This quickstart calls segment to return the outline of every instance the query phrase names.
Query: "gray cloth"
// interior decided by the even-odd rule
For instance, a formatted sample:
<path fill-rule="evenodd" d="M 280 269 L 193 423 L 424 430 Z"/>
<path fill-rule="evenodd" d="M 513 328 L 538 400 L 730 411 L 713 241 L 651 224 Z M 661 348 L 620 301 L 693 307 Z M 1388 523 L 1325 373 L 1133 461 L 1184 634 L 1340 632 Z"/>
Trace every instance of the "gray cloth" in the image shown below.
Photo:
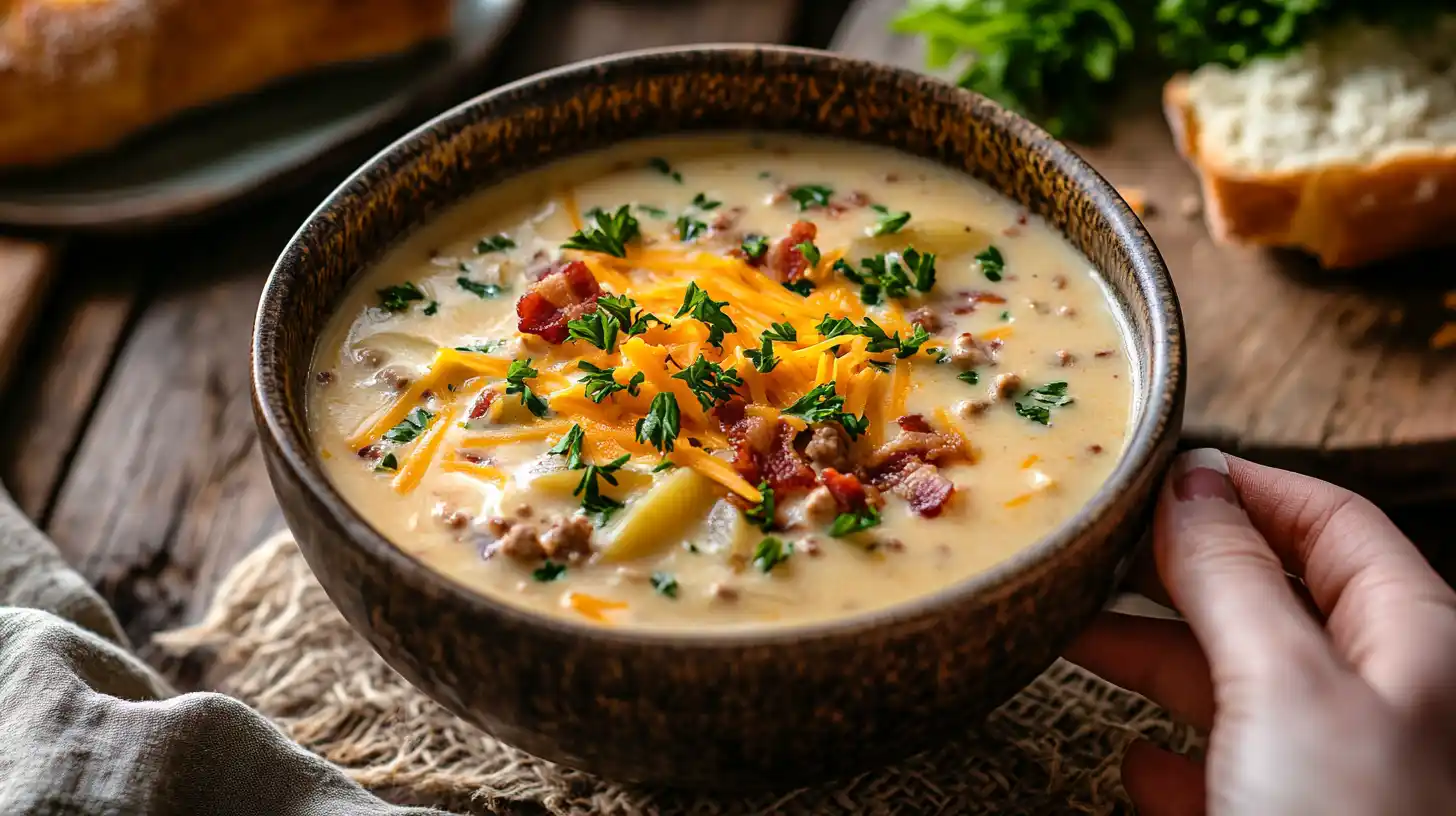
<path fill-rule="evenodd" d="M 210 692 L 174 695 L 160 677 L 126 650 L 126 638 L 108 607 L 0 490 L 0 813 L 9 816 L 131 816 L 136 815 L 263 816 L 279 813 L 302 816 L 423 816 L 441 811 L 390 806 L 369 794 L 328 763 L 290 742 L 275 726 L 237 700 Z"/>

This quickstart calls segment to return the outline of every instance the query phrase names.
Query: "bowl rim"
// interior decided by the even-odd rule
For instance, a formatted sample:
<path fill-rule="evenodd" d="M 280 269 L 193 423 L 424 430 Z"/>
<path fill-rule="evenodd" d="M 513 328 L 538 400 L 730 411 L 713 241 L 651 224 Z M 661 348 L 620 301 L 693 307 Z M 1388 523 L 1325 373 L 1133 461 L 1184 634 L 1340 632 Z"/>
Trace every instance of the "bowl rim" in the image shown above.
<path fill-rule="evenodd" d="M 738 649 L 841 639 L 885 627 L 929 622 L 937 610 L 979 596 L 994 596 L 1050 562 L 1109 514 L 1150 465 L 1169 435 L 1175 435 L 1186 383 L 1183 319 L 1170 273 L 1149 233 L 1116 188 L 1074 151 L 1034 123 L 983 96 L 919 72 L 878 61 L 818 49 L 760 43 L 707 43 L 632 50 L 579 61 L 521 78 L 474 97 L 435 116 L 393 142 L 352 172 L 311 212 L 279 255 L 260 296 L 250 347 L 250 381 L 257 424 L 292 478 L 353 545 L 414 585 L 422 583 L 472 615 L 487 615 L 561 636 L 629 646 L 665 646 L 694 650 Z M 1110 223 L 1113 240 L 1128 255 L 1136 290 L 1147 301 L 1151 352 L 1143 376 L 1149 394 L 1112 471 L 1078 512 L 1011 557 L 922 596 L 845 616 L 794 624 L 696 629 L 606 627 L 530 610 L 476 591 L 427 566 L 382 535 L 338 493 L 310 450 L 306 428 L 295 428 L 287 418 L 284 379 L 271 362 L 277 355 L 276 324 L 284 314 L 273 308 L 307 265 L 306 234 L 333 211 L 346 207 L 351 193 L 367 193 L 366 177 L 388 162 L 404 164 L 427 155 L 432 131 L 455 133 L 468 126 L 472 109 L 516 96 L 535 85 L 537 94 L 586 88 L 601 70 L 647 61 L 668 63 L 693 57 L 765 54 L 783 55 L 906 80 L 936 83 L 1026 129 L 1022 141 L 1040 141 L 1043 158 L 1071 180 L 1079 196 L 1091 196 L 1095 208 Z M 854 137 L 828 136 L 861 143 Z"/>

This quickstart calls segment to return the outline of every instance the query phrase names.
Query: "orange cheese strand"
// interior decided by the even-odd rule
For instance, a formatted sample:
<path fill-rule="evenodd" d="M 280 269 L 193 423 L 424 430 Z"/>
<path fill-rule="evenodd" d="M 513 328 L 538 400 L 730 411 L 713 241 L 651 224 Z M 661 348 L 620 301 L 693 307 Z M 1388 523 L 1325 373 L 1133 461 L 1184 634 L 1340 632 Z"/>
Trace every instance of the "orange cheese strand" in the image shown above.
<path fill-rule="evenodd" d="M 761 493 L 737 473 L 728 462 L 713 456 L 705 450 L 691 446 L 682 439 L 665 458 L 681 466 L 689 467 L 755 504 L 762 500 Z M 635 433 L 594 423 L 586 430 L 589 440 L 595 435 L 613 441 L 627 451 L 635 454 L 655 455 L 655 449 L 636 440 Z"/>
<path fill-rule="evenodd" d="M 452 405 L 443 409 L 416 444 L 401 466 L 392 483 L 394 490 L 399 493 L 408 493 L 415 489 L 437 455 L 446 433 L 456 420 L 459 410 L 457 406 Z"/>
<path fill-rule="evenodd" d="M 568 591 L 562 600 L 570 608 L 591 620 L 600 623 L 609 623 L 607 612 L 625 610 L 630 606 L 627 602 L 606 599 L 580 592 Z"/>
<path fill-rule="evenodd" d="M 459 447 L 463 449 L 474 449 L 525 441 L 539 441 L 569 431 L 572 423 L 566 420 L 545 420 L 534 424 L 469 434 L 460 439 Z"/>
<path fill-rule="evenodd" d="M 574 189 L 567 188 L 561 192 L 561 200 L 563 209 L 565 210 L 571 222 L 574 229 L 578 231 L 582 230 L 584 226 Z"/>
<path fill-rule="evenodd" d="M 447 459 L 441 463 L 441 471 L 464 474 L 499 485 L 503 485 L 506 479 L 504 472 L 494 466 L 457 459 Z"/>

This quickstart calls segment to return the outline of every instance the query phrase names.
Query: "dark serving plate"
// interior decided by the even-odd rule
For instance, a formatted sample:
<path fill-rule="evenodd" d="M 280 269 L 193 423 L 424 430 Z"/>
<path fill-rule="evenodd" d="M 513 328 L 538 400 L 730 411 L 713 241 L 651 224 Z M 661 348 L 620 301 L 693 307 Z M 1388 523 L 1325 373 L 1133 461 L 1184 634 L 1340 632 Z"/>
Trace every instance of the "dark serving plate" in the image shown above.
<path fill-rule="evenodd" d="M 406 124 L 451 102 L 450 92 L 486 63 L 524 5 L 524 0 L 456 0 L 450 37 L 397 56 L 321 69 L 182 115 L 132 137 L 118 147 L 51 167 L 0 172 L 0 223 L 41 227 L 124 228 L 193 216 L 288 181 L 299 181 L 310 173 L 332 168 L 341 172 L 383 142 L 368 140 L 391 126 Z"/>
<path fill-rule="evenodd" d="M 529 753 L 620 779 L 721 788 L 798 784 L 895 759 L 962 731 L 1038 675 L 1108 599 L 1146 523 L 1180 428 L 1185 383 L 1183 326 L 1168 272 L 1143 226 L 1112 187 L 1076 155 L 1037 127 L 977 95 L 912 72 L 810 50 L 743 45 L 645 51 L 569 66 L 488 93 L 429 122 L 366 164 L 325 201 L 286 247 L 263 292 L 251 351 L 255 413 L 274 487 L 310 566 L 343 614 L 399 673 L 455 713 Z M 417 226 L 477 190 L 557 159 L 641 135 L 738 129 L 804 132 L 890 146 L 969 172 L 1045 218 L 1096 264 L 1126 320 L 1137 388 L 1127 445 L 1107 482 L 1080 512 L 1044 539 L 992 569 L 912 602 L 823 623 L 745 631 L 643 632 L 540 616 L 465 589 L 398 549 L 361 518 L 331 485 L 314 454 L 304 415 L 308 368 L 320 331 L 356 275 Z"/>

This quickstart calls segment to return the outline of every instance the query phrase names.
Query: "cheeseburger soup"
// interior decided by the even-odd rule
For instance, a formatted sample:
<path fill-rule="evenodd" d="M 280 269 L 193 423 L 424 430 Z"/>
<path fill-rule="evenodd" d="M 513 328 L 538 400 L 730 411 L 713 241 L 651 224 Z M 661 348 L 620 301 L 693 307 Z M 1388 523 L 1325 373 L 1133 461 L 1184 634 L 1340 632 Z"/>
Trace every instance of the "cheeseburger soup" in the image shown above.
<path fill-rule="evenodd" d="M 1133 382 L 1119 324 L 1089 263 L 1051 229 L 987 187 L 938 165 L 883 149 L 790 137 L 702 136 L 631 144 L 522 176 L 459 207 L 396 248 L 348 297 L 318 349 L 309 402 L 311 434 L 333 483 L 367 520 L 405 551 L 468 588 L 509 603 L 595 625 L 665 628 L 783 624 L 842 616 L 926 595 L 1012 556 L 1076 513 L 1110 473 L 1125 440 Z"/>

